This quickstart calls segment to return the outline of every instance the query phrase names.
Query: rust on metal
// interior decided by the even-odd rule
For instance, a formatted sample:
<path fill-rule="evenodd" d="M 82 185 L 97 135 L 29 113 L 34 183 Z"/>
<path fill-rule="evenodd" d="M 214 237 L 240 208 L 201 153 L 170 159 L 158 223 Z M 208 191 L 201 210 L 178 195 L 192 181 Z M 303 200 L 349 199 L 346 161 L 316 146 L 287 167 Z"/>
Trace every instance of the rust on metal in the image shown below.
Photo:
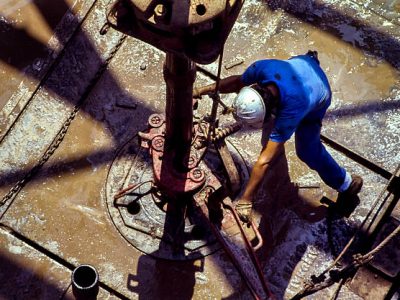
<path fill-rule="evenodd" d="M 207 0 L 201 1 L 172 1 L 164 3 L 157 3 L 151 0 L 132 0 L 126 1 L 118 0 L 113 3 L 108 12 L 108 21 L 111 27 L 144 41 L 164 51 L 186 56 L 192 60 L 199 63 L 210 63 L 217 58 L 239 13 L 244 1 L 242 0 L 218 1 Z"/>
<path fill-rule="evenodd" d="M 390 195 L 369 230 L 377 234 L 373 247 L 399 224 L 400 208 L 394 196 L 398 195 L 399 177 L 391 178 L 398 163 L 400 79 L 398 1 L 361 0 L 281 1 L 174 1 L 119 1 L 127 5 L 105 14 L 110 1 L 77 0 L 47 1 L 4 1 L 1 6 L 0 95 L 0 188 L 5 205 L 0 206 L 0 242 L 1 279 L 0 294 L 5 298 L 31 299 L 54 298 L 73 299 L 70 276 L 75 266 L 89 262 L 98 269 L 101 280 L 99 298 L 144 299 L 163 299 L 167 295 L 174 299 L 235 298 L 258 297 L 255 287 L 247 289 L 247 275 L 234 269 L 229 257 L 234 251 L 246 249 L 239 230 L 219 201 L 228 191 L 221 192 L 220 185 L 229 187 L 228 177 L 213 142 L 207 139 L 207 124 L 198 122 L 197 116 L 206 114 L 210 108 L 208 96 L 198 103 L 191 139 L 188 125 L 176 140 L 187 141 L 187 153 L 180 158 L 185 168 L 172 169 L 186 175 L 189 182 L 203 177 L 196 167 L 204 172 L 205 182 L 179 199 L 170 198 L 155 185 L 152 156 L 152 139 L 161 136 L 158 147 L 165 156 L 165 114 L 149 122 L 154 129 L 159 125 L 160 131 L 143 131 L 148 116 L 164 110 L 166 89 L 163 74 L 165 55 L 160 49 L 196 62 L 209 62 L 220 53 L 219 40 L 226 40 L 222 77 L 240 74 L 257 59 L 272 58 L 284 59 L 316 49 L 332 88 L 332 104 L 325 116 L 322 135 L 345 147 L 344 156 L 334 143 L 326 143 L 327 150 L 350 172 L 362 175 L 365 184 L 360 194 L 361 203 L 348 220 L 333 220 L 335 248 L 342 248 L 353 231 L 369 211 L 382 188 Z M 300 213 L 298 209 L 306 198 L 318 203 L 322 195 L 335 200 L 336 192 L 328 188 L 319 178 L 296 157 L 294 139 L 286 143 L 286 155 L 264 180 L 265 186 L 257 196 L 253 212 L 260 230 L 271 224 L 271 234 L 261 232 L 265 243 L 259 252 L 264 260 L 263 274 L 270 281 L 277 299 L 289 299 L 301 289 L 302 283 L 332 261 L 332 256 L 325 244 L 328 225 L 324 218 L 309 222 L 313 209 Z M 362 268 L 355 278 L 337 293 L 337 285 L 317 293 L 317 299 L 328 299 L 336 295 L 338 299 L 399 299 L 398 236 L 378 253 L 367 268 Z M 242 183 L 248 179 L 248 170 L 262 149 L 262 133 L 247 128 L 236 134 L 220 133 L 217 126 L 214 137 L 225 139 Z M 237 3 L 244 6 L 228 39 L 213 25 L 225 23 L 223 7 L 234 16 Z M 89 84 L 123 35 L 114 29 L 124 29 L 140 39 L 127 38 L 94 85 Z M 215 64 L 197 66 L 196 86 L 210 83 L 218 78 Z M 208 215 L 219 233 L 232 248 L 225 254 L 204 215 Z M 219 121 L 222 126 L 234 121 L 230 114 L 220 114 Z M 230 103 L 234 95 L 225 95 L 215 101 L 223 106 Z M 250 228 L 244 228 L 254 248 L 257 234 Z M 70 114 L 82 96 L 85 101 L 71 121 Z M 208 169 L 217 177 L 219 184 L 209 182 Z M 307 195 L 298 200 L 295 184 Z M 220 225 L 225 213 L 227 222 L 222 231 Z M 251 260 L 248 256 L 243 266 L 250 269 Z M 193 15 L 181 13 L 186 6 Z M 192 193 L 200 195 L 194 202 Z M 240 57 L 245 61 L 236 66 Z M 183 101 L 188 108 L 191 100 Z"/>

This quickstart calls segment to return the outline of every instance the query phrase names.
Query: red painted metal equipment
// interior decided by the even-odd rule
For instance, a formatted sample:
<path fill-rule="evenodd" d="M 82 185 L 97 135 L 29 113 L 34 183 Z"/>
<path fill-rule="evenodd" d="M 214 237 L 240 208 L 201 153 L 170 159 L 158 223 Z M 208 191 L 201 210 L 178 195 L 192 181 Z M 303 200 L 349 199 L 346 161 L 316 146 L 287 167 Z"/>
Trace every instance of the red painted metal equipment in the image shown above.
<path fill-rule="evenodd" d="M 171 0 L 167 1 L 145 0 L 117 0 L 108 11 L 108 21 L 110 26 L 129 35 L 144 41 L 166 52 L 185 56 L 194 61 L 204 64 L 210 63 L 216 59 L 220 53 L 243 4 L 244 0 L 225 0 L 177 1 Z"/>
<path fill-rule="evenodd" d="M 139 134 L 142 147 L 148 148 L 153 162 L 153 180 L 158 190 L 169 199 L 166 221 L 172 219 L 167 215 L 177 216 L 176 212 L 171 212 L 171 207 L 179 207 L 178 203 L 192 198 L 195 206 L 200 210 L 216 236 L 246 282 L 255 299 L 266 299 L 271 296 L 253 247 L 247 237 L 228 195 L 233 195 L 240 191 L 240 181 L 239 174 L 224 141 L 224 137 L 238 130 L 241 127 L 235 126 L 224 130 L 215 128 L 215 120 L 193 123 L 193 104 L 192 93 L 196 72 L 194 61 L 200 63 L 210 63 L 222 54 L 223 46 L 242 6 L 243 0 L 213 1 L 209 0 L 193 1 L 182 1 L 120 0 L 113 4 L 108 12 L 108 20 L 111 27 L 149 43 L 167 52 L 164 67 L 164 77 L 167 88 L 165 116 L 158 114 L 151 115 L 148 122 L 148 130 Z M 212 146 L 217 150 L 227 175 L 229 187 L 220 182 L 203 160 L 206 150 Z M 256 248 L 262 246 L 262 239 L 253 223 L 252 227 L 258 240 Z M 212 117 L 216 112 L 216 105 L 213 105 Z M 123 196 L 124 190 L 116 196 Z"/>
<path fill-rule="evenodd" d="M 204 123 L 203 127 L 198 124 L 190 128 L 190 137 L 194 131 L 193 143 L 191 143 L 192 137 L 189 141 L 189 145 L 185 145 L 186 140 L 187 130 L 180 128 L 182 135 L 177 135 L 171 134 L 169 137 L 164 133 L 169 131 L 163 116 L 159 114 L 154 114 L 149 117 L 148 123 L 149 127 L 148 132 L 140 132 L 141 142 L 142 147 L 148 148 L 153 160 L 153 164 L 154 180 L 158 188 L 164 193 L 171 197 L 176 198 L 186 193 L 193 193 L 198 190 L 205 183 L 205 172 L 198 166 L 205 153 L 206 147 L 196 149 L 193 145 L 197 145 L 207 137 L 204 131 L 203 133 Z M 174 147 L 178 137 L 183 137 L 179 145 L 182 147 Z M 170 124 L 171 127 L 176 126 Z"/>

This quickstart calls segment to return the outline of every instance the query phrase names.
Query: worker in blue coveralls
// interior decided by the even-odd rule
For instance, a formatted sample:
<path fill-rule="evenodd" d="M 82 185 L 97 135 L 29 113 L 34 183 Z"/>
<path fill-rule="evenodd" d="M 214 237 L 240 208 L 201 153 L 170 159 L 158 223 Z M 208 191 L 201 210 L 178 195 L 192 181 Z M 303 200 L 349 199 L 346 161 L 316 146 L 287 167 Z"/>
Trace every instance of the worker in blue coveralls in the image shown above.
<path fill-rule="evenodd" d="M 339 192 L 338 198 L 335 205 L 336 211 L 348 217 L 359 203 L 358 195 L 364 182 L 359 175 L 351 175 L 333 159 L 322 144 L 320 138 L 321 122 L 331 102 L 331 90 L 326 76 L 320 66 L 316 51 L 309 51 L 304 55 L 295 56 L 287 60 L 268 59 L 256 61 L 241 75 L 230 76 L 220 81 L 219 92 L 224 93 L 238 92 L 233 104 L 234 114 L 237 119 L 254 127 L 261 128 L 265 120 L 269 118 L 269 113 L 273 107 L 276 111 L 273 128 L 268 140 L 252 170 L 249 180 L 241 197 L 236 204 L 236 210 L 243 221 L 247 222 L 251 221 L 251 214 L 254 197 L 270 167 L 284 150 L 284 144 L 295 132 L 295 143 L 297 156 L 312 169 L 316 171 L 325 183 Z M 194 97 L 212 93 L 215 89 L 215 83 L 203 87 L 195 88 L 193 92 Z"/>

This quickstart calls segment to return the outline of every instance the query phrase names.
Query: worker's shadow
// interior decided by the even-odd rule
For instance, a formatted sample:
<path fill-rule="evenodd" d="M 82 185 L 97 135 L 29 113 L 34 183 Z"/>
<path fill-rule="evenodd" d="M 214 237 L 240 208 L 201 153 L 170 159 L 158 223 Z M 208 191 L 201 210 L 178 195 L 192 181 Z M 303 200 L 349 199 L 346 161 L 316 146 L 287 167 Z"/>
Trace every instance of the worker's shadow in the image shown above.
<path fill-rule="evenodd" d="M 259 190 L 254 207 L 254 219 L 259 222 L 259 228 L 264 240 L 264 245 L 257 253 L 260 260 L 264 267 L 264 271 L 271 286 L 272 291 L 278 299 L 283 298 L 285 293 L 295 292 L 292 286 L 287 290 L 291 278 L 296 274 L 295 269 L 306 253 L 309 242 L 313 243 L 313 246 L 323 251 L 329 251 L 336 257 L 336 250 L 342 248 L 353 229 L 345 224 L 341 216 L 333 215 L 333 206 L 337 193 L 333 190 L 318 182 L 305 184 L 296 183 L 293 179 L 299 174 L 301 168 L 307 168 L 304 172 L 308 172 L 308 168 L 296 158 L 289 156 L 289 162 L 284 152 L 271 167 Z M 322 222 L 319 230 L 326 230 L 328 243 L 334 240 L 334 244 L 324 244 L 325 238 L 314 242 L 304 240 L 305 237 L 297 237 L 299 225 L 302 229 L 302 234 L 308 236 L 315 227 L 309 223 L 316 223 L 326 219 L 327 228 Z M 339 225 L 346 229 L 337 239 L 329 238 L 333 231 L 328 228 L 330 224 Z M 272 122 L 268 122 L 264 128 L 262 138 L 262 146 L 268 141 L 272 126 Z M 294 146 L 289 143 L 285 146 L 289 155 L 293 154 Z M 333 216 L 338 217 L 335 221 Z"/>
<path fill-rule="evenodd" d="M 259 224 L 259 228 L 261 233 L 264 238 L 264 246 L 258 251 L 260 259 L 264 262 L 276 245 L 280 244 L 285 238 L 293 218 L 297 218 L 309 223 L 317 222 L 327 217 L 329 212 L 328 206 L 323 201 L 325 192 L 319 185 L 319 183 L 307 185 L 301 185 L 291 180 L 289 173 L 288 161 L 285 153 L 282 153 L 272 166 L 263 181 L 262 186 L 258 192 L 254 206 L 254 218 Z M 272 122 L 269 122 L 264 125 L 261 141 L 263 148 L 268 140 L 272 129 Z"/>

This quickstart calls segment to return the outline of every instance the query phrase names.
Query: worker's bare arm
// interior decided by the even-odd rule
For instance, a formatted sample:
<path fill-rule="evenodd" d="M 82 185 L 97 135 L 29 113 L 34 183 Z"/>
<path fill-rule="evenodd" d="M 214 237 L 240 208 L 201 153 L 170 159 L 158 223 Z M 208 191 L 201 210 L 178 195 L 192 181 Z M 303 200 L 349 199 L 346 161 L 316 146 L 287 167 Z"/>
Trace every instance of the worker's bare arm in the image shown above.
<path fill-rule="evenodd" d="M 231 93 L 235 92 L 237 93 L 239 92 L 241 88 L 245 86 L 241 79 L 241 75 L 233 75 L 220 80 L 219 88 L 219 92 L 224 93 Z M 214 91 L 216 86 L 216 83 L 214 83 L 209 85 L 197 88 L 194 89 L 193 93 L 193 97 L 197 97 L 210 93 Z"/>
<path fill-rule="evenodd" d="M 252 170 L 249 181 L 247 185 L 240 201 L 243 202 L 252 202 L 257 191 L 270 166 L 271 166 L 284 150 L 284 142 L 277 142 L 269 141 L 261 153 L 259 157 Z"/>

